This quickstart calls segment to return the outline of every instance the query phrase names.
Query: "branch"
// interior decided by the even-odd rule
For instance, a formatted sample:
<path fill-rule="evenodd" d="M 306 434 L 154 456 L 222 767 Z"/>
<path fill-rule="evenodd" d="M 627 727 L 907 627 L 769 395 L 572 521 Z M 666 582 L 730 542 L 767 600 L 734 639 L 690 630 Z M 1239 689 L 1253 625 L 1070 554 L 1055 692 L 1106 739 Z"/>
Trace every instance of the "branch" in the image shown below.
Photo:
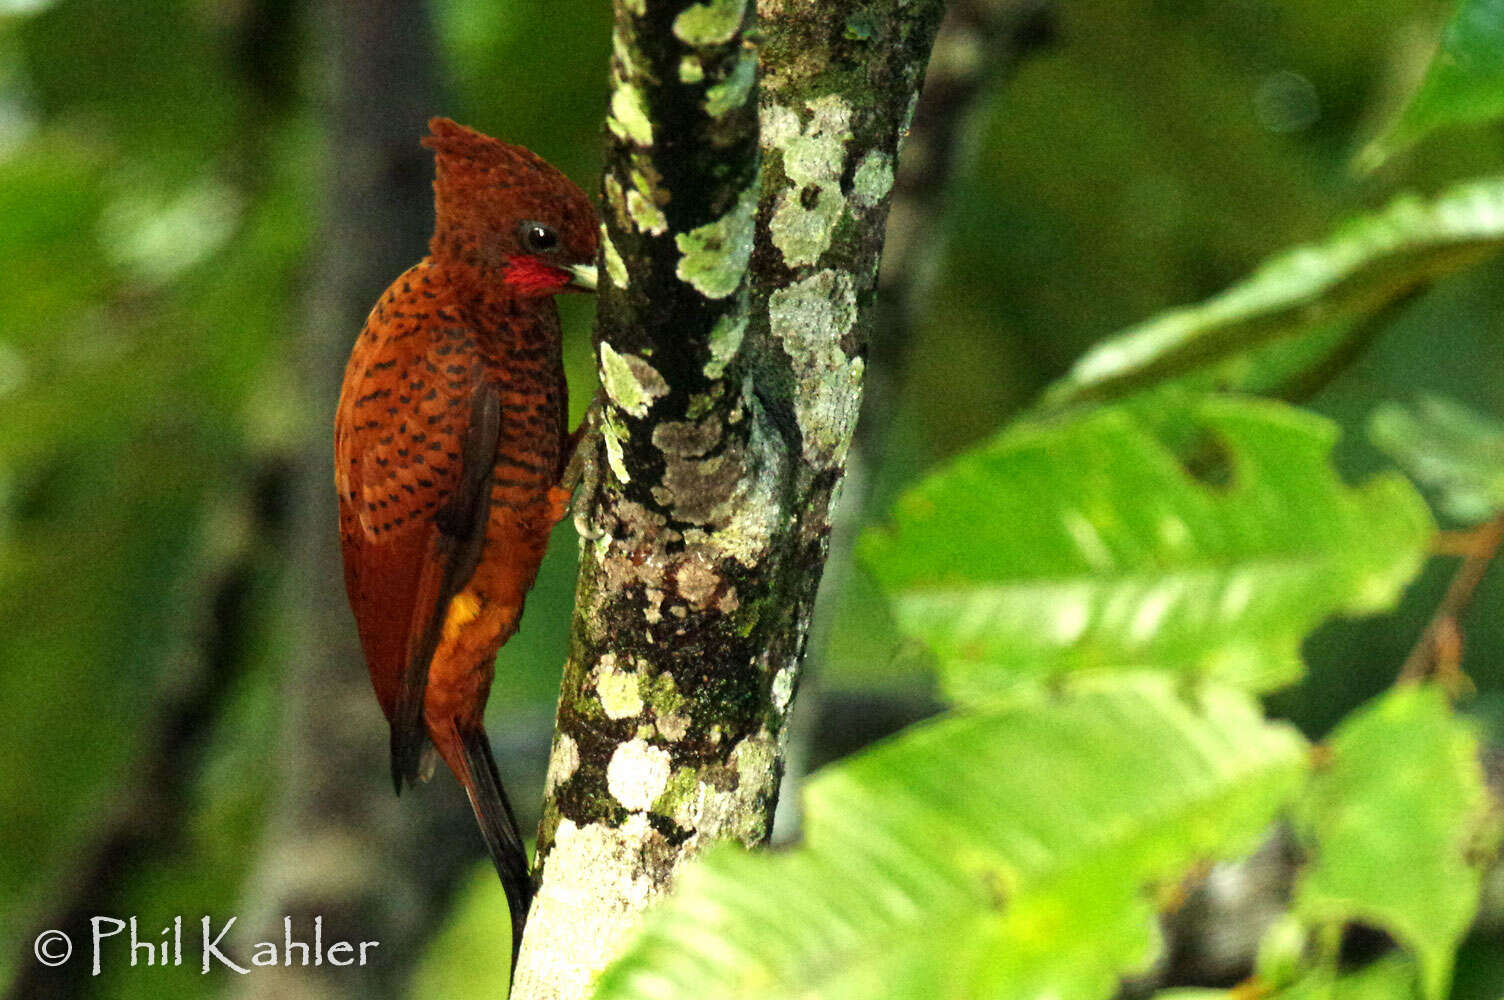
<path fill-rule="evenodd" d="M 939 0 L 842 0 L 812 5 L 766 0 L 760 9 L 761 54 L 752 48 L 752 13 L 741 0 L 617 0 L 598 346 L 602 387 L 599 437 L 586 442 L 598 466 L 590 520 L 601 536 L 583 545 L 570 659 L 565 670 L 539 846 L 540 883 L 515 979 L 514 996 L 528 1000 L 583 997 L 651 901 L 667 890 L 677 869 L 715 839 L 762 843 L 772 822 L 786 727 L 858 407 L 879 256 L 898 143 L 917 94 L 940 11 Z"/>
<path fill-rule="evenodd" d="M 895 383 L 903 372 L 918 309 L 924 307 L 950 231 L 943 219 L 953 179 L 977 153 L 976 144 L 965 141 L 979 100 L 1010 77 L 1025 58 L 1054 43 L 1058 30 L 1055 0 L 950 0 L 934 46 L 934 54 L 897 176 L 879 287 L 881 310 L 873 342 L 873 379 Z M 863 452 L 876 457 L 892 406 L 888 405 L 896 389 L 885 390 L 881 399 L 874 399 L 875 385 L 869 385 L 859 439 L 874 444 Z"/>
<path fill-rule="evenodd" d="M 1481 582 L 1504 541 L 1504 515 L 1500 515 L 1481 525 L 1468 535 L 1462 561 L 1439 605 L 1402 667 L 1398 678 L 1403 681 L 1418 681 L 1433 673 L 1454 692 L 1463 680 L 1460 667 L 1462 636 L 1460 622 Z"/>

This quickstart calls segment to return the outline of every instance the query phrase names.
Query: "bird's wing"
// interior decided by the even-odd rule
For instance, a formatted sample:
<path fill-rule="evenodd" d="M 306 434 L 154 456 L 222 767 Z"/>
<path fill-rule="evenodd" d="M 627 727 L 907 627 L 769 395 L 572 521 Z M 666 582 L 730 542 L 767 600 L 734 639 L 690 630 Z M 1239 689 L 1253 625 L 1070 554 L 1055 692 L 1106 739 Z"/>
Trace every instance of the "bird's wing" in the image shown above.
<path fill-rule="evenodd" d="M 336 421 L 336 475 L 341 511 L 341 535 L 347 586 L 374 686 L 391 725 L 393 778 L 398 787 L 415 779 L 426 737 L 423 710 L 429 666 L 441 634 L 450 599 L 470 579 L 481 554 L 489 505 L 489 489 L 500 429 L 499 399 L 460 332 L 436 338 L 425 354 L 404 356 L 390 342 L 380 341 L 353 355 Z"/>

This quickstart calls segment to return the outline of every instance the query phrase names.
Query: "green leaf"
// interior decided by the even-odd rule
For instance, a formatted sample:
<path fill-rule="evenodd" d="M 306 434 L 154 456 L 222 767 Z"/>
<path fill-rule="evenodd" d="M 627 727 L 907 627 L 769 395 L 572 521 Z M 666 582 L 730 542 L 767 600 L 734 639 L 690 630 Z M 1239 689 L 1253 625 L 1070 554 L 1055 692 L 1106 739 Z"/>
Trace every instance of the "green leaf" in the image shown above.
<path fill-rule="evenodd" d="M 1504 178 L 1492 178 L 1456 187 L 1433 200 L 1404 196 L 1379 213 L 1353 220 L 1324 242 L 1292 249 L 1268 261 L 1247 279 L 1199 305 L 1171 310 L 1108 339 L 1081 356 L 1070 372 L 1045 393 L 1041 406 L 1046 409 L 1117 398 L 1162 382 L 1190 376 L 1225 387 L 1258 388 L 1269 380 L 1265 369 L 1284 370 L 1284 378 L 1319 363 L 1353 334 L 1352 325 L 1437 278 L 1473 264 L 1504 246 Z M 1301 334 L 1311 342 L 1283 345 L 1291 359 L 1247 356 L 1272 341 Z"/>
<path fill-rule="evenodd" d="M 1361 922 L 1382 927 L 1416 954 L 1425 995 L 1433 1000 L 1447 996 L 1455 950 L 1472 920 L 1478 904 L 1481 870 L 1474 859 L 1484 854 L 1492 834 L 1476 739 L 1451 713 L 1442 692 L 1434 687 L 1404 686 L 1391 691 L 1346 719 L 1330 740 L 1330 761 L 1316 774 L 1297 818 L 1313 858 L 1298 887 L 1295 906 L 1302 915 L 1317 923 Z"/>
<path fill-rule="evenodd" d="M 1265 722 L 1251 699 L 1230 689 L 1204 691 L 1196 704 L 1182 698 L 1166 677 L 1135 676 L 1072 693 L 943 717 L 816 775 L 806 788 L 806 843 L 783 854 L 751 854 L 723 844 L 681 875 L 675 894 L 648 916 L 643 932 L 601 980 L 596 997 L 613 1000 L 789 997 L 862 1000 L 881 998 L 1107 998 L 1122 974 L 1150 963 L 1158 947 L 1153 890 L 1172 887 L 1197 861 L 1249 849 L 1304 778 L 1305 745 L 1292 728 Z"/>
<path fill-rule="evenodd" d="M 1424 502 L 1399 475 L 1382 476 L 1357 489 L 1345 487 L 1328 462 L 1337 430 L 1321 418 L 1269 401 L 1208 397 L 1188 400 L 1159 429 L 1230 462 L 1231 481 L 1220 486 L 1197 480 L 1139 418 L 1118 408 L 1103 409 L 1057 425 L 1026 425 L 1011 429 L 931 476 L 899 500 L 892 528 L 862 538 L 864 560 L 893 600 L 898 627 L 932 647 L 949 696 L 964 700 L 987 697 L 1018 683 L 1089 669 L 1153 666 L 1265 690 L 1300 674 L 1299 642 L 1330 614 L 1371 612 L 1389 606 L 1421 563 L 1433 526 Z"/>
<path fill-rule="evenodd" d="M 1359 155 L 1357 166 L 1364 171 L 1374 169 L 1390 156 L 1439 129 L 1490 122 L 1504 115 L 1504 0 L 1461 0 L 1451 21 L 1445 26 L 1438 49 L 1417 92 L 1391 126 Z"/>
<path fill-rule="evenodd" d="M 1278 992 L 1265 993 L 1240 987 L 1232 990 L 1185 988 L 1164 990 L 1154 994 L 1151 1000 L 1246 1000 L 1256 995 L 1272 1000 L 1416 1000 L 1416 972 L 1413 962 L 1402 955 L 1390 955 L 1347 974 L 1332 977 L 1320 972 L 1309 975 L 1299 982 Z"/>
<path fill-rule="evenodd" d="M 1435 492 L 1440 510 L 1465 525 L 1482 522 L 1504 508 L 1504 423 L 1444 398 L 1425 397 L 1414 408 L 1392 403 L 1383 404 L 1374 411 L 1369 424 L 1369 437 L 1376 446 L 1390 455 L 1412 478 Z"/>
<path fill-rule="evenodd" d="M 1287 989 L 1271 995 L 1270 1000 L 1415 1000 L 1419 996 L 1415 963 L 1404 955 L 1390 955 L 1354 971 L 1328 979 L 1325 975 L 1313 975 Z"/>

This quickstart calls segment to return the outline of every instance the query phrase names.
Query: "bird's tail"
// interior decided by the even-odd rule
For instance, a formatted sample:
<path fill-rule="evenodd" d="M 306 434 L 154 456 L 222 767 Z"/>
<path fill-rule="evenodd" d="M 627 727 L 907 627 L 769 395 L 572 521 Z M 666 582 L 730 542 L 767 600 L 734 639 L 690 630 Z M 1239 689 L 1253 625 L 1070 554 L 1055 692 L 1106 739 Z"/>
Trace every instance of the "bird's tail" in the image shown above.
<path fill-rule="evenodd" d="M 514 971 L 533 890 L 527 853 L 514 813 L 502 786 L 486 732 L 482 726 L 456 730 L 467 780 L 463 781 L 474 813 L 508 900 L 512 931 L 512 966 Z"/>

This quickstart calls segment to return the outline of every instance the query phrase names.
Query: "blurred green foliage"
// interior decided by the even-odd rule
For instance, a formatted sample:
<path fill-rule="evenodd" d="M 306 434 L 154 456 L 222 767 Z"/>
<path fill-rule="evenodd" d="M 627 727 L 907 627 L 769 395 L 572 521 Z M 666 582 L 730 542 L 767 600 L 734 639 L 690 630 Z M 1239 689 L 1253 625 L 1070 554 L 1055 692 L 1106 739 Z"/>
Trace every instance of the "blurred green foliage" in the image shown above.
<path fill-rule="evenodd" d="M 1406 686 L 1355 712 L 1331 737 L 1331 757 L 1315 781 L 1299 818 L 1316 848 L 1299 887 L 1296 910 L 1315 920 L 1341 921 L 1355 914 L 1366 923 L 1386 928 L 1417 956 L 1424 996 L 1438 1000 L 1450 990 L 1454 951 L 1478 911 L 1479 882 L 1470 859 L 1486 856 L 1492 845 L 1478 842 L 1489 805 L 1478 764 L 1476 738 L 1451 713 L 1441 690 Z"/>
<path fill-rule="evenodd" d="M 1370 169 L 1395 152 L 1417 142 L 1435 130 L 1453 126 L 1476 125 L 1492 122 L 1504 113 L 1504 4 L 1497 0 L 1460 0 L 1441 37 L 1417 93 L 1389 128 L 1363 151 L 1358 164 Z"/>
<path fill-rule="evenodd" d="M 1184 441 L 1178 451 L 1126 411 L 1111 408 L 1060 424 L 1019 424 L 956 460 L 905 494 L 893 513 L 893 527 L 863 537 L 865 561 L 890 595 L 902 631 L 923 640 L 938 659 L 943 691 L 961 700 L 1082 672 L 1152 666 L 1188 679 L 1209 678 L 1267 692 L 1301 676 L 1299 643 L 1308 632 L 1333 613 L 1370 613 L 1390 607 L 1424 558 L 1434 525 L 1414 487 L 1393 475 L 1350 490 L 1333 475 L 1328 461 L 1335 434 L 1326 422 L 1281 405 L 1232 397 L 1185 400 L 1156 418 Z"/>
<path fill-rule="evenodd" d="M 200 0 L 4 0 L 0 11 L 0 427 L 0 732 L 0 976 L 29 960 L 29 936 L 70 882 L 99 819 L 128 807 L 116 791 L 145 764 L 154 723 L 213 629 L 233 629 L 235 671 L 215 741 L 186 787 L 187 821 L 122 887 L 115 906 L 154 930 L 174 913 L 233 913 L 266 812 L 282 645 L 268 625 L 281 588 L 263 487 L 292 449 L 327 426 L 327 416 L 287 408 L 314 236 L 316 182 L 327 148 L 315 115 L 321 57 L 307 5 L 271 5 L 290 20 L 247 52 L 241 22 L 256 5 Z M 1084 0 L 1062 6 L 1062 36 L 980 106 L 946 215 L 935 308 L 911 331 L 903 391 L 886 453 L 876 459 L 874 519 L 923 471 L 991 435 L 1094 344 L 1165 310 L 1210 298 L 1285 247 L 1314 240 L 1399 191 L 1431 192 L 1504 166 L 1504 139 L 1485 129 L 1440 132 L 1362 177 L 1350 166 L 1420 76 L 1453 5 L 1443 1 Z M 598 166 L 610 6 L 596 0 L 439 0 L 433 7 L 449 101 L 438 111 L 536 149 L 590 188 Z M 1344 473 L 1363 476 L 1388 464 L 1360 433 L 1378 404 L 1429 393 L 1497 421 L 1504 413 L 1504 265 L 1495 262 L 1445 278 L 1399 309 L 1309 403 L 1344 429 L 1336 460 Z M 1308 679 L 1271 703 L 1315 737 L 1387 684 L 1434 606 L 1451 565 L 1437 562 L 1388 615 L 1326 625 L 1305 643 Z M 832 638 L 816 668 L 833 686 L 926 685 L 930 662 L 903 640 L 870 578 L 858 574 L 832 601 Z M 567 633 L 574 556 L 562 526 L 517 639 L 503 653 L 493 713 L 545 704 L 554 696 Z M 1493 573 L 1464 623 L 1475 710 L 1486 732 L 1504 733 L 1504 586 Z M 487 907 L 480 889 L 420 972 L 420 995 L 458 996 L 495 964 L 463 942 Z M 187 969 L 180 978 L 106 975 L 96 996 L 210 995 L 225 984 Z M 577 414 L 590 390 L 589 302 L 566 301 L 567 357 Z M 1499 995 L 1504 948 L 1473 938 L 1456 971 L 1474 997 Z M 251 567 L 233 622 L 220 621 L 208 601 L 228 560 Z"/>
<path fill-rule="evenodd" d="M 806 790 L 805 843 L 785 853 L 757 854 L 723 843 L 681 876 L 668 902 L 650 915 L 631 949 L 601 977 L 598 1000 L 797 997 L 845 1000 L 880 998 L 1093 1000 L 1114 995 L 1122 972 L 1143 967 L 1156 951 L 1154 888 L 1168 888 L 1196 861 L 1250 850 L 1304 776 L 1306 745 L 1288 725 L 1268 726 L 1249 697 L 1226 689 L 1187 698 L 1169 677 L 1140 674 L 1082 686 L 1061 698 L 1021 697 L 976 701 L 812 776 Z"/>
<path fill-rule="evenodd" d="M 1461 524 L 1477 524 L 1504 506 L 1504 423 L 1439 397 L 1422 397 L 1413 407 L 1391 402 L 1376 408 L 1368 430 L 1373 443 L 1391 455 L 1417 481 L 1430 488 L 1438 508 Z"/>
<path fill-rule="evenodd" d="M 1293 245 L 1321 241 L 1355 213 L 1379 211 L 1399 191 L 1429 195 L 1500 168 L 1504 146 L 1496 132 L 1442 131 L 1370 175 L 1355 174 L 1352 157 L 1394 115 L 1423 71 L 1453 6 L 1443 1 L 1379 0 L 1372 4 L 1148 1 L 1069 4 L 1055 45 L 1033 56 L 979 111 L 967 168 L 954 187 L 944 224 L 948 242 L 933 298 L 946 307 L 926 313 L 913 338 L 889 451 L 874 471 L 877 513 L 927 467 L 994 432 L 1007 417 L 1026 407 L 1092 345 L 1174 307 L 1192 306 L 1232 286 L 1264 261 Z M 1429 393 L 1455 400 L 1488 414 L 1504 413 L 1503 266 L 1496 262 L 1441 280 L 1364 335 L 1365 349 L 1306 401 L 1343 427 L 1337 464 L 1353 477 L 1387 465 L 1362 432 L 1376 403 Z M 1437 597 L 1450 566 L 1437 564 L 1407 594 L 1398 612 L 1361 622 L 1333 622 L 1305 643 L 1310 676 L 1298 690 L 1276 696 L 1275 705 L 1317 734 L 1387 683 Z M 905 683 L 924 662 L 898 638 L 865 579 L 834 598 L 832 649 L 824 669 L 849 683 Z M 1504 590 L 1493 576 L 1468 616 L 1469 674 L 1486 687 L 1504 686 Z M 1316 114 L 1296 121 L 1272 120 L 1259 95 L 1288 84 L 1291 73 L 1311 84 Z"/>
<path fill-rule="evenodd" d="M 114 791 L 144 763 L 161 704 L 211 615 L 203 591 L 225 548 L 252 543 L 233 537 L 245 523 L 254 485 L 252 401 L 284 380 L 279 354 L 307 243 L 308 204 L 298 193 L 312 164 L 294 130 L 266 135 L 249 112 L 253 98 L 227 61 L 225 38 L 206 12 L 183 4 L 121 4 L 64 3 L 0 22 L 7 133 L 0 182 L 6 225 L 0 231 L 8 266 L 0 274 L 0 339 L 7 418 L 0 427 L 0 614 L 10 625 L 0 637 L 0 703 L 6 780 L 1 784 L 0 887 L 4 971 L 25 954 L 21 942 L 77 876 L 72 872 L 101 819 L 134 807 Z M 191 872 L 163 901 L 170 907 L 189 889 L 209 908 L 232 907 L 262 811 L 253 796 L 267 778 L 253 768 L 224 801 L 194 799 L 222 823 L 192 825 L 172 866 L 141 876 L 143 917 L 152 883 L 170 882 L 185 860 Z M 258 726 L 245 726 L 242 753 L 266 747 L 265 712 Z M 264 656 L 260 683 L 275 679 Z"/>

